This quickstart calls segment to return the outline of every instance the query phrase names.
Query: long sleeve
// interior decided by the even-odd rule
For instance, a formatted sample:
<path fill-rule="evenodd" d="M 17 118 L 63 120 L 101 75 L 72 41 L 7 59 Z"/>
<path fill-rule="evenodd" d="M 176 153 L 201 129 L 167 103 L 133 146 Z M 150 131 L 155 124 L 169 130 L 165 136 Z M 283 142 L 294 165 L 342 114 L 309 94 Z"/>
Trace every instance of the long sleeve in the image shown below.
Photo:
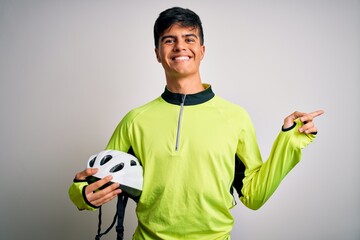
<path fill-rule="evenodd" d="M 85 187 L 88 185 L 86 181 L 74 181 L 70 186 L 68 192 L 69 196 L 71 200 L 74 204 L 79 210 L 91 210 L 93 211 L 97 209 L 89 205 L 90 204 L 86 202 L 83 196 L 83 192 Z"/>
<path fill-rule="evenodd" d="M 298 130 L 302 123 L 297 120 L 295 125 L 291 128 L 280 132 L 273 145 L 269 158 L 265 163 L 259 164 L 244 164 L 253 168 L 247 168 L 245 172 L 245 176 L 243 180 L 243 186 L 241 191 L 242 195 L 240 198 L 244 205 L 255 210 L 261 207 L 271 196 L 284 178 L 296 164 L 300 161 L 302 154 L 301 150 L 313 141 L 315 134 L 308 134 L 300 133 Z"/>

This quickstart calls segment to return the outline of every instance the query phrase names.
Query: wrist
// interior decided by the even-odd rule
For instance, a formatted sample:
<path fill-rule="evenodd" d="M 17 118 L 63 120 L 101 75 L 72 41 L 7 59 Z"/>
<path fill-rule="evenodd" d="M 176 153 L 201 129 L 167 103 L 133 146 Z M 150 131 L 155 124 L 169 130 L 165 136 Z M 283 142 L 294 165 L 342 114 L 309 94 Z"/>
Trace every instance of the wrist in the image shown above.
<path fill-rule="evenodd" d="M 294 127 L 295 129 L 296 123 L 297 122 L 293 122 L 292 126 L 289 126 L 285 127 L 285 123 L 282 127 L 282 131 L 284 132 L 292 130 Z"/>

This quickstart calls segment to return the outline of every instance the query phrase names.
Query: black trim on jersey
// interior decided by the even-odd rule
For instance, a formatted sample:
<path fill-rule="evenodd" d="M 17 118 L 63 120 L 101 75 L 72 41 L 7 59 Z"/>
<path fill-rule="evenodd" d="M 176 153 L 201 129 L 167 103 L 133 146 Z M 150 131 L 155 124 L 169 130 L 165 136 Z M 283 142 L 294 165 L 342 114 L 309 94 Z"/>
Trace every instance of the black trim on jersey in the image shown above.
<path fill-rule="evenodd" d="M 186 106 L 195 105 L 203 103 L 208 101 L 214 97 L 215 95 L 212 90 L 210 85 L 209 87 L 202 91 L 198 93 L 192 94 L 186 94 L 186 98 L 184 104 Z M 167 102 L 171 104 L 180 105 L 181 105 L 184 94 L 170 92 L 166 87 L 165 90 L 162 94 L 161 97 Z"/>
<path fill-rule="evenodd" d="M 242 191 L 241 192 L 243 185 L 243 180 L 245 177 L 245 166 L 244 164 L 239 157 L 235 154 L 235 165 L 234 180 L 232 184 L 232 185 L 236 190 L 239 196 L 239 197 L 243 196 Z"/>
<path fill-rule="evenodd" d="M 129 154 L 135 156 L 134 150 L 133 149 L 131 145 L 129 149 L 127 152 Z"/>
<path fill-rule="evenodd" d="M 101 206 L 96 206 L 90 203 L 91 202 L 87 199 L 85 191 L 87 186 L 89 185 L 85 186 L 84 186 L 82 190 L 82 194 L 83 198 L 86 203 L 87 204 L 93 208 L 98 208 Z"/>
<path fill-rule="evenodd" d="M 292 130 L 292 129 L 297 125 L 295 121 L 293 124 L 293 125 L 287 128 L 284 128 L 284 126 L 282 126 L 282 131 L 284 132 Z"/>
<path fill-rule="evenodd" d="M 82 180 L 79 180 L 75 178 L 73 180 L 74 183 L 84 182 L 88 182 L 87 181 L 86 179 Z"/>
<path fill-rule="evenodd" d="M 297 125 L 295 121 L 293 124 L 293 125 L 287 128 L 284 128 L 282 125 L 282 131 L 284 132 L 292 130 L 292 129 Z M 311 134 L 316 135 L 317 135 L 317 132 L 311 132 Z M 306 124 L 306 122 L 303 123 Z"/>

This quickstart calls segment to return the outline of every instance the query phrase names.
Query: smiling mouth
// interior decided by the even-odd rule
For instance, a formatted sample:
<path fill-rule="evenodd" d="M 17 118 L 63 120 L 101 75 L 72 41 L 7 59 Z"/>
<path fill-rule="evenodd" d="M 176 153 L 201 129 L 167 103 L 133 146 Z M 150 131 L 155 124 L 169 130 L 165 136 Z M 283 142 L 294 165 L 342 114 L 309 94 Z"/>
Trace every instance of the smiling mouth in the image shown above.
<path fill-rule="evenodd" d="M 182 62 L 187 61 L 191 58 L 188 56 L 180 56 L 176 57 L 173 57 L 172 60 L 178 62 Z"/>

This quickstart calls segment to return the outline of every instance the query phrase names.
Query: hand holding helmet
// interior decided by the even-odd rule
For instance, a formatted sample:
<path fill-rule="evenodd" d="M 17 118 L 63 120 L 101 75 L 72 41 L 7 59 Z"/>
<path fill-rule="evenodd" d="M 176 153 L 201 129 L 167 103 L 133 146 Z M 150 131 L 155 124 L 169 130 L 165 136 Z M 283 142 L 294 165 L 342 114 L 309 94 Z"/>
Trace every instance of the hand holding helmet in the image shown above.
<path fill-rule="evenodd" d="M 92 204 L 94 206 L 98 207 L 110 201 L 116 197 L 116 196 L 122 192 L 122 191 L 119 187 L 119 183 L 112 184 L 101 190 L 97 190 L 109 183 L 112 179 L 112 176 L 109 175 L 100 180 L 90 184 L 85 188 L 85 196 L 88 202 Z M 86 178 L 95 174 L 98 172 L 98 169 L 92 168 L 88 168 L 76 174 L 75 179 L 81 181 L 86 180 Z"/>
<path fill-rule="evenodd" d="M 105 188 L 114 183 L 120 183 L 120 187 L 128 196 L 132 198 L 139 197 L 142 191 L 143 177 L 143 170 L 141 165 L 137 158 L 127 153 L 119 151 L 113 150 L 106 150 L 101 152 L 90 157 L 88 164 L 88 168 L 95 168 L 99 170 L 94 174 L 85 178 L 89 184 L 96 182 L 110 175 L 113 181 L 106 183 L 98 189 L 101 189 Z"/>

